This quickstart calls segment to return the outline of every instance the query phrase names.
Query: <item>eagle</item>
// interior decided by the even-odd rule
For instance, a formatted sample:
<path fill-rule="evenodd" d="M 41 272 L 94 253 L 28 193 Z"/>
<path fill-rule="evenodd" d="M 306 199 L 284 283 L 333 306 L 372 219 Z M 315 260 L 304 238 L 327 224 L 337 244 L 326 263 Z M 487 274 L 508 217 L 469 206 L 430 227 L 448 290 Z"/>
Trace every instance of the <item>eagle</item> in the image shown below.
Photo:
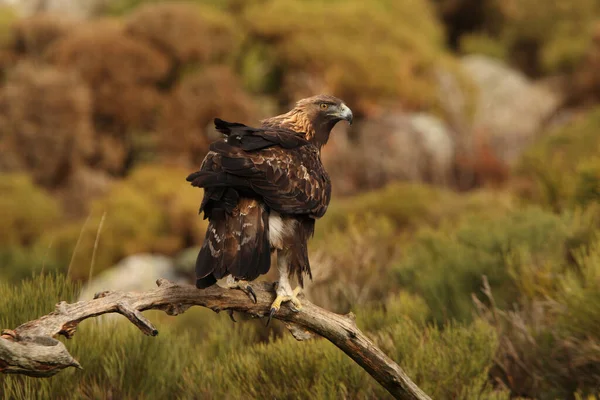
<path fill-rule="evenodd" d="M 193 186 L 205 189 L 199 212 L 209 221 L 204 241 L 196 260 L 196 288 L 203 289 L 216 284 L 225 288 L 242 290 L 256 302 L 256 294 L 249 283 L 270 270 L 272 253 L 276 252 L 279 279 L 276 283 L 276 298 L 271 306 L 267 326 L 284 302 L 290 302 L 291 309 L 298 312 L 302 306 L 297 297 L 304 285 L 304 274 L 312 279 L 307 244 L 314 232 L 315 220 L 325 216 L 331 196 L 331 181 L 321 161 L 320 150 L 328 141 L 332 128 L 343 119 L 351 124 L 353 119 L 352 111 L 338 98 L 328 95 L 317 95 L 297 102 L 289 112 L 260 121 L 260 128 L 214 118 L 215 129 L 224 136 L 211 144 L 198 172 L 191 173 L 186 179 Z M 290 281 L 296 276 L 299 286 L 292 290 Z"/>

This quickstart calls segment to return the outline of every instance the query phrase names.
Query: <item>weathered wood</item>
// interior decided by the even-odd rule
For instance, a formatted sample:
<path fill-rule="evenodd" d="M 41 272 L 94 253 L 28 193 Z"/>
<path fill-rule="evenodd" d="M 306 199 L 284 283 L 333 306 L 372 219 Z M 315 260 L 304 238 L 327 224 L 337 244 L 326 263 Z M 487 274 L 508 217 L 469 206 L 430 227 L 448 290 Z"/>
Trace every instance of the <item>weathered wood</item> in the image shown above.
<path fill-rule="evenodd" d="M 4 331 L 0 339 L 0 372 L 24 374 L 39 377 L 51 376 L 68 367 L 80 367 L 78 362 L 73 359 L 62 343 L 54 338 L 59 334 L 71 339 L 79 323 L 86 319 L 108 313 L 119 313 L 125 316 L 146 335 L 156 335 L 158 332 L 140 312 L 151 309 L 160 309 L 171 315 L 177 315 L 184 312 L 191 306 L 203 306 L 215 311 L 232 310 L 249 314 L 256 317 L 264 317 L 268 315 L 271 303 L 275 296 L 272 285 L 265 282 L 253 282 L 253 286 L 257 299 L 255 304 L 241 291 L 223 289 L 215 286 L 201 291 L 190 285 L 177 285 L 160 278 L 157 282 L 158 288 L 144 292 L 104 292 L 97 294 L 93 300 L 68 304 L 64 302 L 57 304 L 55 311 L 36 320 L 22 324 L 13 331 Z M 327 311 L 303 299 L 302 311 L 295 313 L 285 305 L 274 317 L 283 321 L 297 339 L 304 340 L 317 334 L 329 340 L 353 359 L 397 399 L 430 399 L 410 379 L 401 368 L 378 348 L 356 326 L 353 314 L 341 315 Z"/>

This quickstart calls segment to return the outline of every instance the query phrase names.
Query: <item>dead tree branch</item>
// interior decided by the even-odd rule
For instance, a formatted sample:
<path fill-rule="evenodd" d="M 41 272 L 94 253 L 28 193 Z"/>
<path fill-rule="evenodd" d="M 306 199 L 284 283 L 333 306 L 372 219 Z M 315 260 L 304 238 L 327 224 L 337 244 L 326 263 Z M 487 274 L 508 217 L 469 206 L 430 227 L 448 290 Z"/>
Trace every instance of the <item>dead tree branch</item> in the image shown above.
<path fill-rule="evenodd" d="M 119 313 L 126 317 L 146 335 L 155 336 L 158 332 L 151 322 L 142 315 L 142 311 L 153 309 L 163 310 L 170 315 L 178 315 L 192 306 L 203 306 L 215 311 L 232 310 L 249 314 L 256 317 L 265 317 L 275 296 L 271 285 L 265 282 L 252 283 L 258 300 L 255 305 L 242 291 L 221 289 L 215 286 L 201 291 L 190 285 L 177 285 L 161 278 L 157 282 L 158 288 L 142 293 L 105 292 L 97 294 L 93 300 L 68 304 L 64 302 L 57 304 L 55 311 L 36 320 L 25 323 L 13 330 L 4 330 L 0 338 L 0 372 L 22 374 L 37 377 L 49 377 L 68 367 L 82 368 L 61 342 L 55 339 L 58 334 L 69 338 L 73 337 L 79 323 L 86 319 L 108 313 Z M 307 339 L 315 333 L 329 340 L 353 359 L 397 399 L 430 399 L 410 379 L 401 368 L 370 341 L 357 327 L 352 314 L 344 316 L 329 312 L 304 299 L 302 311 L 295 313 L 288 307 L 282 307 L 275 317 L 283 321 L 298 340 Z"/>

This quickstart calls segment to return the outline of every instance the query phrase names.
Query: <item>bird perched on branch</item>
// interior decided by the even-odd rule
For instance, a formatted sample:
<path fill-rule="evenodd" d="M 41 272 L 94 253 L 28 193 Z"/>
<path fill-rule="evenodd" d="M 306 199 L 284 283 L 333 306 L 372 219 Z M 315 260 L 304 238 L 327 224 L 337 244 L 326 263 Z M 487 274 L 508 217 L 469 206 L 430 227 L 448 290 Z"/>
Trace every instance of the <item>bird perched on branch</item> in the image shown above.
<path fill-rule="evenodd" d="M 315 220 L 325 215 L 331 196 L 331 181 L 321 162 L 320 150 L 328 141 L 332 128 L 340 121 L 345 120 L 352 124 L 353 113 L 340 99 L 327 95 L 319 95 L 298 101 L 292 110 L 284 114 L 263 120 L 261 126 L 256 128 L 215 119 L 215 126 L 225 137 L 213 143 L 199 170 L 186 178 L 194 186 L 204 188 L 204 196 L 200 208 L 209 222 L 204 242 L 196 260 L 196 286 L 201 289 L 217 284 L 224 287 L 240 289 L 257 299 L 249 282 L 270 270 L 271 252 L 276 251 L 279 276 L 276 290 L 277 296 L 271 307 L 268 323 L 284 302 L 291 302 L 292 310 L 300 310 L 301 304 L 297 297 L 303 285 L 303 276 L 311 274 L 306 241 L 313 235 Z M 293 290 L 290 281 L 295 275 L 300 286 Z"/>

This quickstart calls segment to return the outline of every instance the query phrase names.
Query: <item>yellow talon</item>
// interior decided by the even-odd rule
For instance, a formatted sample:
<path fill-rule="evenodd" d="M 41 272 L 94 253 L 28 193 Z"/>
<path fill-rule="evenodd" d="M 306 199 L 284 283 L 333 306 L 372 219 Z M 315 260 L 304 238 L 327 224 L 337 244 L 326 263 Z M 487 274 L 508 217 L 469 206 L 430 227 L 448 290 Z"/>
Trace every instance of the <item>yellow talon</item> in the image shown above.
<path fill-rule="evenodd" d="M 277 296 L 271 305 L 270 311 L 268 319 L 266 326 L 268 326 L 269 325 L 274 314 L 276 314 L 279 310 L 281 306 L 281 303 L 288 300 L 287 296 L 283 296 L 277 295 Z"/>
<path fill-rule="evenodd" d="M 269 316 L 268 320 L 266 325 L 268 326 L 273 316 L 278 312 L 281 307 L 281 304 L 284 302 L 291 301 L 291 308 L 293 312 L 298 312 L 302 309 L 302 305 L 300 301 L 297 297 L 301 292 L 303 290 L 299 287 L 296 287 L 293 291 L 291 296 L 281 295 L 277 295 L 277 296 L 271 305 Z"/>

